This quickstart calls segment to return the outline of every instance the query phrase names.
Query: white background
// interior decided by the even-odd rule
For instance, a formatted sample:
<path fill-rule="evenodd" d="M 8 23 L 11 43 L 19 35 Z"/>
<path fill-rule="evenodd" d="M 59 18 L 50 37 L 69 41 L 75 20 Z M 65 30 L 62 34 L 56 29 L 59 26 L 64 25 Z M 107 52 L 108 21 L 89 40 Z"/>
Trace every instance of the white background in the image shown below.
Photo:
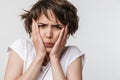
<path fill-rule="evenodd" d="M 78 46 L 86 55 L 86 59 L 83 71 L 83 80 L 120 80 L 120 0 L 68 0 L 71 1 L 78 9 L 78 16 L 80 17 L 79 28 L 79 29 L 75 35 L 69 39 L 68 44 L 70 44 Z M 21 9 L 29 9 L 36 0 L 1 0 L 0 3 L 0 80 L 3 80 L 4 76 L 5 69 L 7 60 L 7 54 L 6 56 L 7 47 L 11 44 L 17 39 L 22 38 L 28 38 L 28 36 L 25 32 L 23 25 L 23 23 L 19 15 L 24 11 Z"/>

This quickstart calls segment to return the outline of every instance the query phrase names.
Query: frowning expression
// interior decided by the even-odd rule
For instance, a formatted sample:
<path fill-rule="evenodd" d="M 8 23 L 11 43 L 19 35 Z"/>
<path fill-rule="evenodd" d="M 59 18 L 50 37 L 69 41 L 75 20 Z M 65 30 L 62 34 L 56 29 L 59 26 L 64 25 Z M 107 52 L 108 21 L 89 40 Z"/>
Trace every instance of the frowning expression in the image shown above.
<path fill-rule="evenodd" d="M 53 13 L 52 11 L 48 10 L 47 13 L 48 13 L 48 17 L 47 17 L 43 14 L 41 14 L 37 22 L 38 22 L 38 26 L 40 33 L 42 39 L 47 52 L 49 53 L 52 49 L 59 36 L 60 33 L 63 27 L 65 27 L 62 23 L 61 24 L 59 20 L 57 20 L 57 19 Z"/>

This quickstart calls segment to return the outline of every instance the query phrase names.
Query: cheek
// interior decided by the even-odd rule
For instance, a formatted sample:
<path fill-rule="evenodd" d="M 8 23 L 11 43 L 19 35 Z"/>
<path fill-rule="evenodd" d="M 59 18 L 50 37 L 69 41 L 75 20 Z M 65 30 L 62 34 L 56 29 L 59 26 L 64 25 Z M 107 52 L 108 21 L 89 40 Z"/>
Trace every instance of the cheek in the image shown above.
<path fill-rule="evenodd" d="M 39 33 L 41 38 L 43 39 L 45 35 L 44 34 L 44 30 L 40 29 L 39 28 Z"/>

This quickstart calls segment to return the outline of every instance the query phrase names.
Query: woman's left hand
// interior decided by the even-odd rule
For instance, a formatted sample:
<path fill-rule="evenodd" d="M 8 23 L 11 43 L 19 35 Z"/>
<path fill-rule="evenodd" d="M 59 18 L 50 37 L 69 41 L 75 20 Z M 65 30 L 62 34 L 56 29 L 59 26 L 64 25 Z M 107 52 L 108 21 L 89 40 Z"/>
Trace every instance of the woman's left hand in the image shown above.
<path fill-rule="evenodd" d="M 62 51 L 63 51 L 65 45 L 67 40 L 68 32 L 68 26 L 65 26 L 61 31 L 57 41 L 56 42 L 51 51 L 49 57 L 50 55 L 50 59 L 53 57 L 57 58 L 58 60 L 60 56 Z"/>

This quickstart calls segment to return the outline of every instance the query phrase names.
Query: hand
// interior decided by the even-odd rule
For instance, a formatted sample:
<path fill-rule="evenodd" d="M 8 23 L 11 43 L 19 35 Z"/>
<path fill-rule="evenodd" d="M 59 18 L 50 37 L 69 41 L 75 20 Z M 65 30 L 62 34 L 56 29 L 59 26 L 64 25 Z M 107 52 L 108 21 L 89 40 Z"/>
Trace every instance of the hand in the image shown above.
<path fill-rule="evenodd" d="M 62 51 L 63 51 L 65 45 L 67 40 L 68 32 L 68 26 L 66 26 L 66 27 L 62 29 L 58 38 L 58 39 L 52 49 L 49 56 L 50 56 L 51 59 L 53 56 L 57 58 L 58 60 L 60 56 Z"/>
<path fill-rule="evenodd" d="M 37 22 L 36 24 L 35 20 L 32 20 L 32 32 L 31 36 L 32 34 L 32 39 L 34 47 L 35 47 L 36 55 L 37 56 L 41 58 L 44 58 L 46 55 L 46 49 L 45 48 L 42 40 L 39 32 Z"/>

